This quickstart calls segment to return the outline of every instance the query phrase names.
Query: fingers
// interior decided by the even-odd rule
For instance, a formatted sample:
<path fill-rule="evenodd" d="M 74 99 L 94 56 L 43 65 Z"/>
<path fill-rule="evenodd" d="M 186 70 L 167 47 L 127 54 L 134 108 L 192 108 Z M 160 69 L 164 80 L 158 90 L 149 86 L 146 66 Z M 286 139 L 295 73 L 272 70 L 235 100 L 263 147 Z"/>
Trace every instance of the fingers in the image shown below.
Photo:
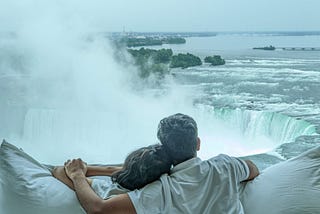
<path fill-rule="evenodd" d="M 88 164 L 81 159 L 82 158 L 79 158 L 75 159 L 71 159 L 73 160 L 68 159 L 65 163 L 64 161 L 64 165 L 65 165 L 71 162 L 77 162 L 75 161 L 81 162 L 87 165 Z"/>
<path fill-rule="evenodd" d="M 65 163 L 64 161 L 64 166 L 66 166 L 70 161 L 70 159 L 68 159 Z"/>
<path fill-rule="evenodd" d="M 87 164 L 79 158 L 70 160 L 67 160 L 64 164 L 64 170 L 66 174 L 69 178 L 76 176 L 83 175 L 81 174 L 85 175 L 87 171 Z"/>
<path fill-rule="evenodd" d="M 81 160 L 83 159 L 79 158 L 78 159 L 74 159 L 70 160 L 71 159 L 67 160 L 64 164 L 64 167 L 67 167 L 71 165 L 81 165 L 86 168 L 87 167 L 87 163 Z"/>

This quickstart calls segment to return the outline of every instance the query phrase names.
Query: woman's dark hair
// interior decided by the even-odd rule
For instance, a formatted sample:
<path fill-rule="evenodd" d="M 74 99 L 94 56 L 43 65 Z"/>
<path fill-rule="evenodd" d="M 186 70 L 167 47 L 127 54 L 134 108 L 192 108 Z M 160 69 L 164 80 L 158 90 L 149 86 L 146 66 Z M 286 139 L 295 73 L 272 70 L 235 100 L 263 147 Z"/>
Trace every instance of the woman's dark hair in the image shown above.
<path fill-rule="evenodd" d="M 125 160 L 123 167 L 123 169 L 112 174 L 111 178 L 113 182 L 117 182 L 119 184 L 123 187 L 129 190 L 139 189 L 152 182 L 160 178 L 161 175 L 165 173 L 169 173 L 172 164 L 167 156 L 165 151 L 161 144 L 155 144 L 150 146 L 141 148 L 130 153 Z"/>

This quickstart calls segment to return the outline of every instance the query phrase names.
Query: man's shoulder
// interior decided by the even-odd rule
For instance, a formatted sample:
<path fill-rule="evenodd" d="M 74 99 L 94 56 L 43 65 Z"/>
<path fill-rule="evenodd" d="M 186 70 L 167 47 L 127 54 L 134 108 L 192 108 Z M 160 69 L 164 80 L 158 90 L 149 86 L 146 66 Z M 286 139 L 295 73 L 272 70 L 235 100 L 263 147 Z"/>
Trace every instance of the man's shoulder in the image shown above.
<path fill-rule="evenodd" d="M 160 210 L 163 209 L 164 204 L 164 192 L 163 188 L 165 188 L 162 181 L 160 180 L 165 180 L 168 176 L 167 174 L 163 174 L 160 178 L 160 179 L 151 183 L 140 189 L 135 190 L 127 193 L 134 207 L 135 207 L 136 213 L 161 213 Z"/>
<path fill-rule="evenodd" d="M 164 181 L 166 181 L 168 174 L 163 174 L 159 179 L 153 182 L 148 184 L 142 188 L 134 191 L 137 194 L 150 194 L 150 195 L 161 192 L 161 191 Z"/>
<path fill-rule="evenodd" d="M 218 155 L 213 157 L 203 162 L 219 163 L 227 162 L 231 162 L 233 158 L 233 157 L 230 156 L 225 154 L 220 154 Z"/>
<path fill-rule="evenodd" d="M 244 161 L 238 158 L 234 157 L 224 154 L 220 154 L 216 156 L 209 159 L 205 161 L 208 165 L 219 167 L 223 167 L 227 169 L 238 167 L 239 165 L 243 165 L 245 164 Z"/>
<path fill-rule="evenodd" d="M 250 169 L 245 161 L 239 158 L 230 156 L 225 154 L 221 154 L 219 155 L 208 160 L 208 161 L 213 167 L 219 171 L 224 171 L 233 174 L 240 181 L 247 179 L 250 173 Z"/>

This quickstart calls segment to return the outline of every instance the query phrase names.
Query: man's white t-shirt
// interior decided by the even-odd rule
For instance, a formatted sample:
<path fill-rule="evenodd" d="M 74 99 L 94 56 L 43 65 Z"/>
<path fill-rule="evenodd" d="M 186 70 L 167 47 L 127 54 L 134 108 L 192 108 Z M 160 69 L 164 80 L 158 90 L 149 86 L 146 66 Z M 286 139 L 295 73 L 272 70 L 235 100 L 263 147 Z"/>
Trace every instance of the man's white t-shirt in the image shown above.
<path fill-rule="evenodd" d="M 159 213 L 178 214 L 210 214 L 214 213 L 221 214 L 243 214 L 243 209 L 239 197 L 240 182 L 246 180 L 249 176 L 249 170 L 248 166 L 243 160 L 225 155 L 220 155 L 203 162 L 200 158 L 193 158 L 177 165 L 171 169 L 170 175 L 164 174 L 159 180 L 148 185 L 141 189 L 130 192 L 128 194 L 136 210 L 137 214 L 155 214 Z"/>

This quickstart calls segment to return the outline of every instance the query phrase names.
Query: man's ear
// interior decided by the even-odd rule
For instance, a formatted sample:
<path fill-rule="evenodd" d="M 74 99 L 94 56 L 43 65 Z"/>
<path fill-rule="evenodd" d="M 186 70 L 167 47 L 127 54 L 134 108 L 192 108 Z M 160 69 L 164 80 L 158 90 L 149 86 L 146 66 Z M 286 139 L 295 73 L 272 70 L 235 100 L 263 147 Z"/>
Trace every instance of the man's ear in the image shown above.
<path fill-rule="evenodd" d="M 201 150 L 200 149 L 201 141 L 199 137 L 197 137 L 197 151 Z"/>

